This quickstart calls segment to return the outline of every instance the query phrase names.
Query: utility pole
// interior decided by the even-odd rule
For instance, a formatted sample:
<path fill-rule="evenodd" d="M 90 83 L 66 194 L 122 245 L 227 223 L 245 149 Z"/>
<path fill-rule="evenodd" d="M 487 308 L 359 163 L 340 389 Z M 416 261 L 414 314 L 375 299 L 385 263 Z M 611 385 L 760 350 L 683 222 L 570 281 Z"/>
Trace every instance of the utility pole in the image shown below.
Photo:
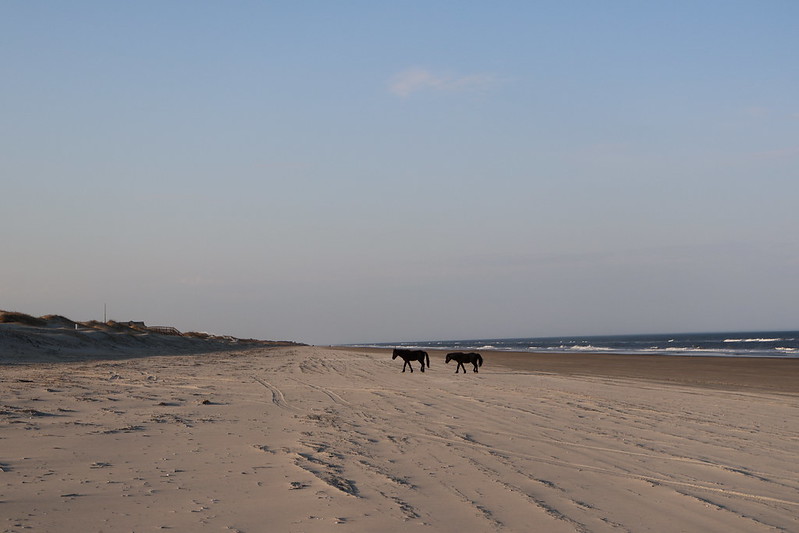
<path fill-rule="evenodd" d="M 107 323 L 107 304 L 104 303 L 104 323 Z"/>

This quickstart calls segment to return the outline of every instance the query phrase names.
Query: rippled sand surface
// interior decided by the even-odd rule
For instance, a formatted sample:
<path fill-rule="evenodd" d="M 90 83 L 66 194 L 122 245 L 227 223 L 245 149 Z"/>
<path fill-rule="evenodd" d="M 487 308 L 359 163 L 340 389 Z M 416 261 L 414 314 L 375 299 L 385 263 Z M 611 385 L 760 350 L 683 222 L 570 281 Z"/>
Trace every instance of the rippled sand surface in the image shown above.
<path fill-rule="evenodd" d="M 681 381 L 666 383 L 587 370 L 576 372 L 509 363 L 488 354 L 479 373 L 458 374 L 435 352 L 428 372 L 401 373 L 402 363 L 385 352 L 311 347 L 286 347 L 213 354 L 0 366 L 0 531 L 110 531 L 530 531 L 796 531 L 799 527 L 799 396 L 789 392 L 725 386 L 697 386 Z"/>

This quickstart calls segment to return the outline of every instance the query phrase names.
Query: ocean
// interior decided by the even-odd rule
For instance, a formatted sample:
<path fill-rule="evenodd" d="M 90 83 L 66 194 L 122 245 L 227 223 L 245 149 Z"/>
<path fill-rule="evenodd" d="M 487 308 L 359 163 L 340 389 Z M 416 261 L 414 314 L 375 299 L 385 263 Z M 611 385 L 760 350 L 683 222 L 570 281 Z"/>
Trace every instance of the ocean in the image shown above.
<path fill-rule="evenodd" d="M 799 358 L 799 331 L 760 332 L 735 333 L 697 333 L 571 337 L 567 336 L 528 338 L 449 340 L 361 344 L 354 344 L 349 346 L 389 348 L 393 347 L 461 351 L 493 350 L 523 352 L 568 353 L 582 352 L 628 354 L 703 356 Z"/>

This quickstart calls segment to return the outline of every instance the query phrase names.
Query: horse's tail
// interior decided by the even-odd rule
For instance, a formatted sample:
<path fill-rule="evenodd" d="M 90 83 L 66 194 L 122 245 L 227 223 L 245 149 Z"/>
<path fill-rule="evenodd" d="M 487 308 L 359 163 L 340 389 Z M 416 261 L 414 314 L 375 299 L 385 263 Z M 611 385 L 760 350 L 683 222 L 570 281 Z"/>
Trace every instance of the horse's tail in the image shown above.
<path fill-rule="evenodd" d="M 478 366 L 482 366 L 483 362 L 483 359 L 481 355 L 480 354 L 476 354 L 477 356 L 477 360 Z"/>
<path fill-rule="evenodd" d="M 427 367 L 430 368 L 430 360 L 429 355 L 425 350 L 424 354 L 425 353 Z"/>

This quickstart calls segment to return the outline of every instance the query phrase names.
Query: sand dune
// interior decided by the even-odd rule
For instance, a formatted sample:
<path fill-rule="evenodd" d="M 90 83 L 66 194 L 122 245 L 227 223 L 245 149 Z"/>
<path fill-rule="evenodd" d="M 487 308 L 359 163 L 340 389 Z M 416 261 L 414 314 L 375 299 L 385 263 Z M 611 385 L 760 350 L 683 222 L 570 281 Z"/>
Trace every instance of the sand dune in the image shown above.
<path fill-rule="evenodd" d="M 436 353 L 429 372 L 400 373 L 401 364 L 380 353 L 310 347 L 287 347 L 218 354 L 3 366 L 0 387 L 0 526 L 5 531 L 288 531 L 725 531 L 795 531 L 799 529 L 799 467 L 797 461 L 798 395 L 761 392 L 729 391 L 593 376 L 567 376 L 515 369 L 487 361 L 480 374 L 455 375 Z"/>
<path fill-rule="evenodd" d="M 135 326 L 111 321 L 104 323 L 95 321 L 79 323 L 58 315 L 37 317 L 16 313 L 0 311 L 0 363 L 24 363 L 136 357 L 154 355 L 191 354 L 235 350 L 259 346 L 292 345 L 296 343 L 242 339 L 226 336 L 218 336 L 194 332 L 182 333 L 171 327 L 148 327 L 141 323 Z"/>

